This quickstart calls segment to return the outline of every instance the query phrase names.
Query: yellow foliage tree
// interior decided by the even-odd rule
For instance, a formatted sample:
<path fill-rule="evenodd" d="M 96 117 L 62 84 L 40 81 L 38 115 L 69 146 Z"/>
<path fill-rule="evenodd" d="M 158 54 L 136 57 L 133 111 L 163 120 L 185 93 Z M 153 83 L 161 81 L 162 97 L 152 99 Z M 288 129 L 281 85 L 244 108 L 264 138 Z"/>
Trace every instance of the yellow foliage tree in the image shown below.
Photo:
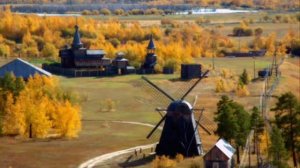
<path fill-rule="evenodd" d="M 2 129 L 4 134 L 9 135 L 20 135 L 24 137 L 41 138 L 45 138 L 53 131 L 63 137 L 67 137 L 69 138 L 76 137 L 81 129 L 80 108 L 76 105 L 69 103 L 68 99 L 61 96 L 57 80 L 47 77 L 41 76 L 36 74 L 28 79 L 24 89 L 15 97 L 15 102 L 12 94 L 8 93 L 4 107 L 5 113 Z"/>
<path fill-rule="evenodd" d="M 25 117 L 23 113 L 22 114 L 20 105 L 14 105 L 13 95 L 10 93 L 8 93 L 6 99 L 5 107 L 5 112 L 3 124 L 3 133 L 9 135 L 16 135 L 21 134 L 22 136 L 25 132 Z"/>
<path fill-rule="evenodd" d="M 236 89 L 235 92 L 237 96 L 241 97 L 248 96 L 250 93 L 248 90 L 247 86 L 242 84 L 238 84 Z"/>

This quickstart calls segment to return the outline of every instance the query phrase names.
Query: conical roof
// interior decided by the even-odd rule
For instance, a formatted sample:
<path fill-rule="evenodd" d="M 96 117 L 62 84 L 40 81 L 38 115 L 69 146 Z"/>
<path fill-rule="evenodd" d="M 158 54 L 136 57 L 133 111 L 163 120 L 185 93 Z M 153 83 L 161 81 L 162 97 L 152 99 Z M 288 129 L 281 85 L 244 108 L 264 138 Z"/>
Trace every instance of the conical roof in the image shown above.
<path fill-rule="evenodd" d="M 78 25 L 75 26 L 75 31 L 73 39 L 72 48 L 78 48 L 76 49 L 81 48 L 83 47 L 82 41 L 81 43 L 79 29 Z"/>
<path fill-rule="evenodd" d="M 153 35 L 151 34 L 149 43 L 147 49 L 155 49 L 156 48 L 153 40 Z"/>

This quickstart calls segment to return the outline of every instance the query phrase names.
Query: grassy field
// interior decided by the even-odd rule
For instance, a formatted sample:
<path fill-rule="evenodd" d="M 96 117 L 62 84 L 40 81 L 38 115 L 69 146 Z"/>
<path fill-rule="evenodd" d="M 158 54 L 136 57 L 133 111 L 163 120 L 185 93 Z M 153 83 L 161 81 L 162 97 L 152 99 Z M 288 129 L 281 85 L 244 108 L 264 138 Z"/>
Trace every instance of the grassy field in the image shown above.
<path fill-rule="evenodd" d="M 159 131 L 157 131 L 152 139 L 148 140 L 145 137 L 151 128 L 133 125 L 119 124 L 108 122 L 114 120 L 137 121 L 151 123 L 155 124 L 161 117 L 154 111 L 155 105 L 160 104 L 155 101 L 151 102 L 152 98 L 155 98 L 156 94 L 149 95 L 145 90 L 144 86 L 137 87 L 136 83 L 141 82 L 141 77 L 137 75 L 100 78 L 91 77 L 81 78 L 69 78 L 58 76 L 62 87 L 66 90 L 72 90 L 86 99 L 82 104 L 82 109 L 83 129 L 78 139 L 71 140 L 59 139 L 55 140 L 53 139 L 42 141 L 31 141 L 23 140 L 18 138 L 6 137 L 1 138 L 0 149 L 0 155 L 5 157 L 0 157 L 0 162 L 5 164 L 5 166 L 21 167 L 39 167 L 42 165 L 49 165 L 46 167 L 57 167 L 57 165 L 66 165 L 66 167 L 74 167 L 87 159 L 104 153 L 142 144 L 148 144 L 158 140 L 159 136 Z M 214 112 L 216 111 L 215 105 L 221 94 L 214 93 L 214 77 L 204 79 L 194 91 L 188 99 L 192 100 L 196 93 L 199 97 L 197 105 L 206 108 L 205 115 L 209 120 L 213 121 Z M 216 70 L 231 67 L 238 75 L 245 68 L 250 70 L 252 67 L 252 58 L 244 59 L 221 58 L 216 60 Z M 175 74 L 173 75 L 151 75 L 147 77 L 160 86 L 166 89 L 169 93 L 173 94 L 177 93 L 178 87 L 186 85 L 185 83 L 171 79 L 177 79 L 179 75 Z M 101 112 L 101 102 L 106 99 L 111 99 L 116 102 L 115 112 Z M 205 150 L 208 150 L 217 140 L 217 136 L 209 136 L 201 130 L 200 131 Z M 271 62 L 266 59 L 257 60 L 258 67 L 264 67 Z M 195 61 L 209 65 L 210 59 L 201 59 Z M 240 101 L 252 102 L 245 98 Z M 88 120 L 98 120 L 96 121 L 86 121 Z M 256 101 L 255 97 L 252 101 Z M 159 96 L 159 102 L 161 101 Z"/>

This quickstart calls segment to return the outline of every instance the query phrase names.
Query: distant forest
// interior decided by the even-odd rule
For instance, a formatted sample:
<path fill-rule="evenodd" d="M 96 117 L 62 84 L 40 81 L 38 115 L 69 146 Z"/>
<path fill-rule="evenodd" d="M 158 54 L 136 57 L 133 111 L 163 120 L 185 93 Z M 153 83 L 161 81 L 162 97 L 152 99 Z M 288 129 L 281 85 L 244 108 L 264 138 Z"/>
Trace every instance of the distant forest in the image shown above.
<path fill-rule="evenodd" d="M 187 5 L 207 7 L 207 6 L 212 7 L 252 7 L 259 8 L 274 9 L 278 8 L 291 9 L 300 8 L 300 0 L 0 0 L 0 4 L 14 4 L 12 5 L 21 4 L 61 4 L 71 5 L 80 4 L 100 4 L 104 5 L 109 4 L 115 4 L 122 5 L 126 4 L 147 5 L 153 6 L 166 5 L 174 6 L 175 5 Z"/>

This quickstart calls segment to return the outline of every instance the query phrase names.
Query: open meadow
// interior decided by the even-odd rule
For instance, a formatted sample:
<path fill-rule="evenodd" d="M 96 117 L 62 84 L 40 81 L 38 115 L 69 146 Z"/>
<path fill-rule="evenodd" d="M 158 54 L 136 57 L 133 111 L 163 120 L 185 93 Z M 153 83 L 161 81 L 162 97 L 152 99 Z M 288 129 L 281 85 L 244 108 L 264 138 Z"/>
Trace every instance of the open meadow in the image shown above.
<path fill-rule="evenodd" d="M 144 89 L 143 85 L 135 85 L 141 81 L 141 75 L 127 75 L 125 76 L 98 78 L 91 77 L 79 78 L 69 78 L 57 76 L 60 81 L 61 86 L 66 90 L 72 91 L 82 97 L 82 107 L 81 111 L 83 128 L 78 138 L 72 140 L 64 139 L 30 140 L 23 140 L 18 138 L 8 137 L 3 137 L 0 144 L 1 154 L 0 162 L 6 167 L 56 167 L 59 165 L 64 165 L 64 167 L 75 167 L 88 159 L 105 153 L 127 148 L 144 144 L 148 144 L 158 141 L 160 131 L 156 132 L 154 137 L 149 140 L 146 139 L 146 135 L 152 129 L 149 127 L 129 124 L 115 123 L 110 121 L 133 121 L 154 124 L 160 119 L 160 115 L 153 110 L 159 102 L 154 101 L 156 94 L 149 95 Z M 215 79 L 218 75 L 218 71 L 225 68 L 230 70 L 238 76 L 244 68 L 251 74 L 253 67 L 253 62 L 252 58 L 215 58 L 216 71 L 198 85 L 188 99 L 192 101 L 194 96 L 198 95 L 197 107 L 205 107 L 204 116 L 212 122 L 216 111 L 216 104 L 222 93 L 215 93 Z M 178 78 L 180 74 L 172 75 L 151 75 L 147 76 L 150 80 L 166 89 L 168 93 L 176 95 L 179 86 L 184 86 L 183 82 L 173 80 Z M 231 97 L 245 105 L 247 109 L 251 109 L 253 105 L 258 105 L 259 101 L 259 96 L 262 82 L 256 82 L 249 85 L 250 95 L 246 97 L 240 98 L 236 97 L 234 93 L 230 93 Z M 205 151 L 211 148 L 217 139 L 216 135 L 210 136 L 200 129 L 201 136 L 204 146 Z M 271 63 L 271 59 L 265 58 L 256 58 L 256 70 L 266 67 Z M 106 105 L 102 103 L 107 99 L 111 99 L 115 103 L 114 110 L 110 111 L 105 111 Z M 211 58 L 196 59 L 196 61 L 208 66 L 211 62 Z M 162 100 L 159 96 L 157 99 Z M 14 161 L 18 158 L 18 162 Z"/>

